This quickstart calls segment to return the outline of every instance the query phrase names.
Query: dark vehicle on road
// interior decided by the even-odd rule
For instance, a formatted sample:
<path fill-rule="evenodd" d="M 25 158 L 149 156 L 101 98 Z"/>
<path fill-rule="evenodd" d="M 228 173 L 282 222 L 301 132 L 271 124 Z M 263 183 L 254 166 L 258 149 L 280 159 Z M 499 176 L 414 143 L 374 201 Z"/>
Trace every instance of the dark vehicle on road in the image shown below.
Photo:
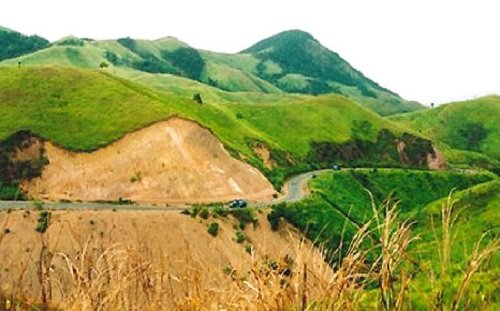
<path fill-rule="evenodd" d="M 244 208 L 248 206 L 247 201 L 246 201 L 242 199 L 236 199 L 232 201 L 231 201 L 229 205 L 230 208 Z"/>
<path fill-rule="evenodd" d="M 338 171 L 342 169 L 342 166 L 339 164 L 334 164 L 332 167 L 333 170 Z"/>

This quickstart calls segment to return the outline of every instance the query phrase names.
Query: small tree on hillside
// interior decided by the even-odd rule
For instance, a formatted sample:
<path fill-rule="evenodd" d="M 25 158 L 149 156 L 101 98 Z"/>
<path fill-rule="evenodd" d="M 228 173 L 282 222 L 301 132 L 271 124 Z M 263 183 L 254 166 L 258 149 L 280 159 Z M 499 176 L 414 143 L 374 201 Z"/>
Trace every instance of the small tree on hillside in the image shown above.
<path fill-rule="evenodd" d="M 109 64 L 108 63 L 103 61 L 102 63 L 101 61 L 99 68 L 100 66 L 101 71 L 104 70 L 104 69 L 109 67 Z"/>
<path fill-rule="evenodd" d="M 199 104 L 202 104 L 203 102 L 202 97 L 201 99 L 201 95 L 200 93 L 196 93 L 195 95 L 194 93 L 193 100 Z"/>

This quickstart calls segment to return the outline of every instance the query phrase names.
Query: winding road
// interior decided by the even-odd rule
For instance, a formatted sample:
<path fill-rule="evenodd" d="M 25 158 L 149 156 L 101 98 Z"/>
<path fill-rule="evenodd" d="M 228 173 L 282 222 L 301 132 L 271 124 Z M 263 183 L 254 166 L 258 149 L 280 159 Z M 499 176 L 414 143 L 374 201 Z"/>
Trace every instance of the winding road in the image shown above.
<path fill-rule="evenodd" d="M 188 205 L 180 206 L 169 206 L 165 207 L 155 206 L 109 204 L 101 203 L 77 203 L 73 202 L 69 203 L 55 202 L 44 202 L 43 207 L 47 209 L 64 210 L 113 210 L 168 211 L 179 211 L 191 206 Z M 269 201 L 249 204 L 249 207 L 264 207 L 286 202 L 293 202 L 298 201 L 309 195 L 309 192 L 307 188 L 307 183 L 313 176 L 323 172 L 332 171 L 327 169 L 312 171 L 297 175 L 291 178 L 285 182 L 283 193 L 279 198 Z M 5 209 L 35 209 L 35 202 L 31 201 L 0 201 L 0 210 Z"/>

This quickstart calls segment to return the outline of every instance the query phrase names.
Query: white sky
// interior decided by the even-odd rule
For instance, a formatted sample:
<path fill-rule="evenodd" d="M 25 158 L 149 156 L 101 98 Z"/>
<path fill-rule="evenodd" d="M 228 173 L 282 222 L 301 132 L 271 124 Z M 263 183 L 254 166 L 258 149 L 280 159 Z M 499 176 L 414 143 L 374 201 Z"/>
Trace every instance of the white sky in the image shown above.
<path fill-rule="evenodd" d="M 500 0 L 310 0 L 306 1 L 288 0 L 143 0 L 139 1 L 97 0 L 76 1 L 62 0 L 2 0 L 0 7 L 0 25 L 29 35 L 36 34 L 53 41 L 69 35 L 98 39 L 115 39 L 128 36 L 138 39 L 156 39 L 167 36 L 173 36 L 196 48 L 220 52 L 238 52 L 265 38 L 282 31 L 293 29 L 299 29 L 309 32 L 324 45 L 337 53 L 372 80 L 410 100 L 416 100 L 425 104 L 449 102 L 493 93 L 500 94 Z"/>

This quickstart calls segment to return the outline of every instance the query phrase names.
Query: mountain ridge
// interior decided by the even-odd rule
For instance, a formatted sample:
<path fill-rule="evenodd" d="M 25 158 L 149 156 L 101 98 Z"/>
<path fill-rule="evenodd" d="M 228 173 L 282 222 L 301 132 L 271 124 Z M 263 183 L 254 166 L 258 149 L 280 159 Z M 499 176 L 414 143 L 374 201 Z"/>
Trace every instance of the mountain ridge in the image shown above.
<path fill-rule="evenodd" d="M 291 30 L 268 38 L 237 54 L 227 54 L 195 49 L 179 39 L 172 37 L 165 37 L 154 40 L 138 40 L 127 37 L 114 40 L 106 40 L 100 41 L 67 37 L 53 43 L 44 50 L 42 54 L 36 52 L 2 62 L 7 65 L 17 65 L 19 61 L 26 65 L 58 65 L 89 68 L 97 68 L 103 62 L 107 62 L 110 66 L 162 75 L 169 74 L 189 78 L 226 91 L 233 92 L 290 93 L 312 95 L 338 93 L 351 98 L 373 111 L 383 116 L 422 109 L 420 104 L 406 101 L 393 92 L 386 89 L 366 77 L 335 53 L 322 46 L 311 34 L 298 30 Z M 262 49 L 256 50 L 267 43 L 277 47 L 283 57 L 275 57 L 262 53 Z M 58 50 L 54 47 L 67 47 L 65 51 Z M 294 55 L 289 55 L 288 50 L 296 51 Z M 302 64 L 303 68 L 296 69 Z"/>

